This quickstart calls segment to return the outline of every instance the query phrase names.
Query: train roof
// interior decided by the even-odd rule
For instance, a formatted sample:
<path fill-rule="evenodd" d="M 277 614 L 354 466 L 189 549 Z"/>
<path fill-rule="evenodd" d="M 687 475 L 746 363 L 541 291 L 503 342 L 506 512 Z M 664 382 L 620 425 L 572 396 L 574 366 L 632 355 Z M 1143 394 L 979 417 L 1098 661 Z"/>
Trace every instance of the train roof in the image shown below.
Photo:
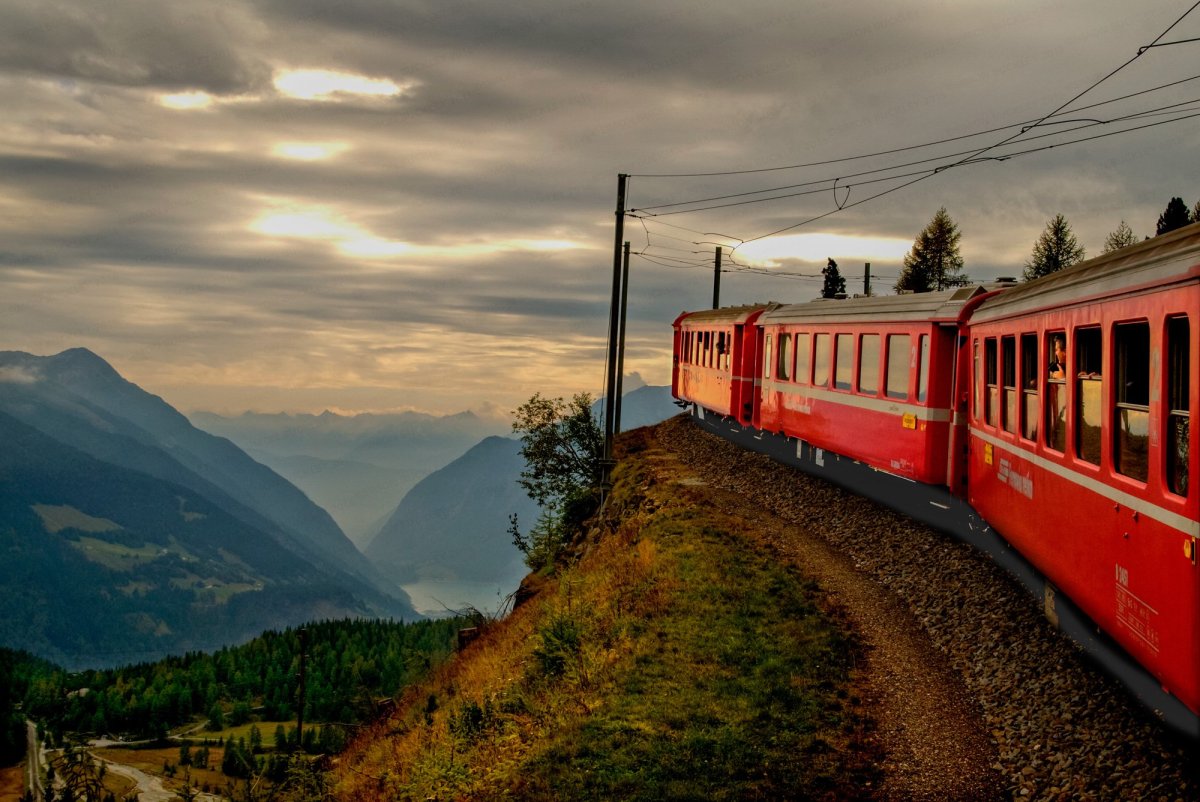
<path fill-rule="evenodd" d="M 988 292 L 992 288 L 976 284 L 945 291 L 847 299 L 817 299 L 801 304 L 783 305 L 764 313 L 760 319 L 762 323 L 825 323 L 866 318 L 881 322 L 927 321 L 934 322 L 953 322 L 958 320 L 966 304 L 974 298 Z"/>
<path fill-rule="evenodd" d="M 1021 284 L 993 297 L 984 300 L 972 315 L 972 320 L 986 321 L 1048 308 L 1057 308 L 1154 286 L 1200 280 L 1200 223 L 1187 226 L 1078 264 L 1041 278 Z"/>
<path fill-rule="evenodd" d="M 716 323 L 729 325 L 745 323 L 752 314 L 777 307 L 776 303 L 761 303 L 755 304 L 682 313 L 675 321 L 676 327 L 685 323 L 711 324 Z"/>

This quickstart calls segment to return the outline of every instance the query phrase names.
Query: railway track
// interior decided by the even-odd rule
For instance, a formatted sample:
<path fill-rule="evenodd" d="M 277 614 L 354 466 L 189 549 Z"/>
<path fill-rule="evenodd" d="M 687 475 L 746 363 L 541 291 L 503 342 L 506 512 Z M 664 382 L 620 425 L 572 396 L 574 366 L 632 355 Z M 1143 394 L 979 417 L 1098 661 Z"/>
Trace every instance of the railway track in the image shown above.
<path fill-rule="evenodd" d="M 1074 644 L 1045 620 L 1032 599 L 997 564 L 965 545 L 880 506 L 760 455 L 741 450 L 680 417 L 661 425 L 659 440 L 710 485 L 733 491 L 750 502 L 813 531 L 852 560 L 864 581 L 882 584 L 904 604 L 980 706 L 983 735 L 994 744 L 997 762 L 992 767 L 1013 799 L 1075 800 L 1079 799 L 1200 800 L 1200 771 L 1194 745 L 1168 730 L 1116 684 L 1085 661 Z"/>

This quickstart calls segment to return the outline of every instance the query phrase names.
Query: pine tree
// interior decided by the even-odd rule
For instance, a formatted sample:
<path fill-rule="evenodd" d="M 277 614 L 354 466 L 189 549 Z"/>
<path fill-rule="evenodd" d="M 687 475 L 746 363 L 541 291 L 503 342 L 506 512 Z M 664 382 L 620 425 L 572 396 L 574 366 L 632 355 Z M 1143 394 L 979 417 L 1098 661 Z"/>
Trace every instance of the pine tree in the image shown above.
<path fill-rule="evenodd" d="M 903 260 L 904 266 L 895 287 L 896 291 L 926 292 L 969 284 L 969 278 L 961 272 L 964 263 L 959 251 L 961 234 L 943 206 L 915 240 L 912 248 Z"/>
<path fill-rule="evenodd" d="M 1192 220 L 1192 216 L 1186 205 L 1180 197 L 1172 197 L 1163 213 L 1158 218 L 1156 230 L 1156 236 L 1161 235 L 1189 224 Z"/>
<path fill-rule="evenodd" d="M 821 298 L 835 298 L 837 295 L 845 293 L 845 280 L 841 275 L 836 261 L 828 257 L 827 265 L 822 272 L 824 276 L 824 281 Z"/>
<path fill-rule="evenodd" d="M 1060 213 L 1048 222 L 1045 229 L 1035 243 L 1031 257 L 1025 266 L 1024 276 L 1027 281 L 1053 273 L 1082 261 L 1085 256 L 1085 249 L 1080 246 L 1065 217 Z"/>
<path fill-rule="evenodd" d="M 1132 230 L 1124 220 L 1121 221 L 1117 229 L 1107 235 L 1102 252 L 1106 254 L 1120 249 L 1136 243 L 1137 239 Z"/>

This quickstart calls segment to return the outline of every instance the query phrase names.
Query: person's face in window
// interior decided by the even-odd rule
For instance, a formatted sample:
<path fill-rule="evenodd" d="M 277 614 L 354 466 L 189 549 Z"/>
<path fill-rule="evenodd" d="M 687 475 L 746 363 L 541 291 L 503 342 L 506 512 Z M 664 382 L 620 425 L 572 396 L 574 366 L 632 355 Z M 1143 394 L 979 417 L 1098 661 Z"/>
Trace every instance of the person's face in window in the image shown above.
<path fill-rule="evenodd" d="M 1057 363 L 1065 364 L 1066 358 L 1064 345 L 1062 340 L 1054 340 L 1054 362 Z"/>

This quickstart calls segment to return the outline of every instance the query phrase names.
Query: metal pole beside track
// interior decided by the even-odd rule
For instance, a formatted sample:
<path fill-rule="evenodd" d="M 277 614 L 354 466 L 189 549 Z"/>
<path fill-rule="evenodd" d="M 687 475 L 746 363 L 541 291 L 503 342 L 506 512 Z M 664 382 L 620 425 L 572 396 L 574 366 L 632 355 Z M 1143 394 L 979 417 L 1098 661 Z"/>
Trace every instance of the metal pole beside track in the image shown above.
<path fill-rule="evenodd" d="M 719 309 L 720 285 L 720 279 L 722 264 L 722 258 L 723 250 L 722 246 L 716 246 L 715 253 L 713 294 L 712 309 Z"/>
<path fill-rule="evenodd" d="M 619 316 L 623 254 L 625 203 L 628 175 L 621 172 L 618 177 L 618 193 L 616 209 L 612 296 L 610 306 L 610 320 L 607 365 L 604 440 L 600 471 L 601 504 L 603 504 L 610 488 L 610 475 L 613 464 L 612 447 L 614 437 L 613 422 L 615 413 L 618 360 Z"/>
<path fill-rule="evenodd" d="M 621 294 L 619 310 L 619 318 L 617 360 L 615 398 L 613 421 L 613 428 L 614 436 L 619 436 L 621 429 L 621 416 L 623 393 L 623 368 L 626 332 L 626 321 L 628 290 L 628 283 L 630 252 L 630 242 L 625 240 L 623 248 L 623 262 L 621 282 Z"/>

